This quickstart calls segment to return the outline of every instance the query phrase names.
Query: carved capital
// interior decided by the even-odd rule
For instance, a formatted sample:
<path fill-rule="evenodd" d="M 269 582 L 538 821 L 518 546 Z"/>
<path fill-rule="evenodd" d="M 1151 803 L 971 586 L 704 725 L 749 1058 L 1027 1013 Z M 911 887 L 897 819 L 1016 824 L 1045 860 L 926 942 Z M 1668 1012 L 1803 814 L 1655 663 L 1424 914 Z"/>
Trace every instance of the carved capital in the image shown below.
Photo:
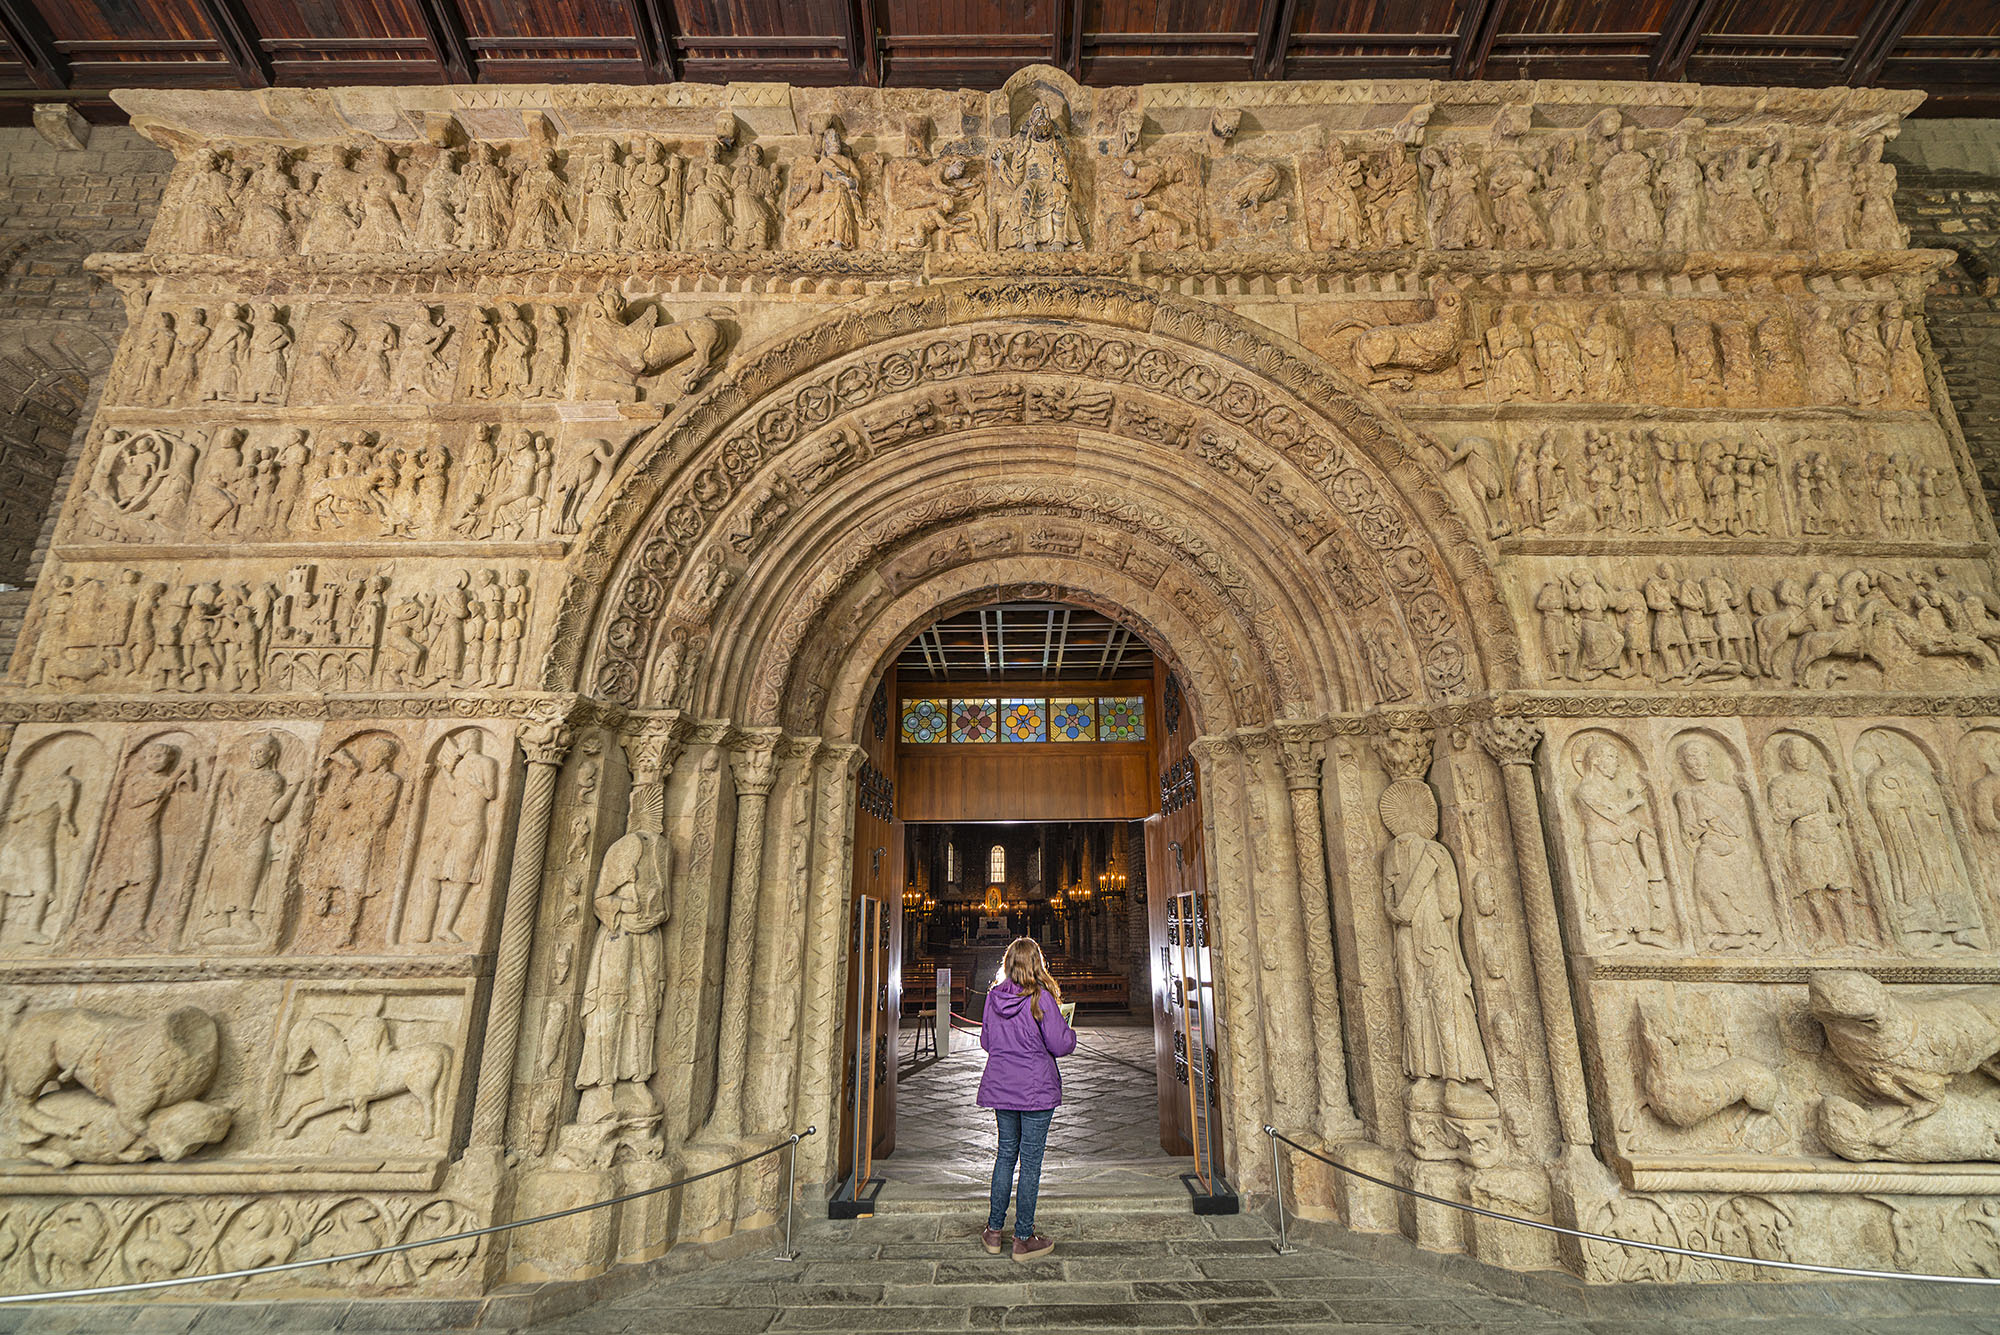
<path fill-rule="evenodd" d="M 690 731 L 687 721 L 676 713 L 665 716 L 646 719 L 637 731 L 621 737 L 631 767 L 634 786 L 663 782 L 671 773 Z"/>
<path fill-rule="evenodd" d="M 1287 788 L 1291 791 L 1317 788 L 1325 753 L 1324 743 L 1314 730 L 1297 727 L 1287 727 L 1276 730 Z"/>
<path fill-rule="evenodd" d="M 1412 728 L 1392 728 L 1384 735 L 1375 739 L 1375 749 L 1382 764 L 1393 780 L 1424 779 L 1431 766 L 1433 751 L 1433 735 L 1428 730 Z"/>
<path fill-rule="evenodd" d="M 732 750 L 729 757 L 732 773 L 739 796 L 767 797 L 775 782 L 777 751 L 780 734 L 777 729 L 753 729 L 742 734 L 737 749 Z"/>
<path fill-rule="evenodd" d="M 529 765 L 561 766 L 575 739 L 575 730 L 563 721 L 537 719 L 528 721 L 521 726 L 518 736 L 519 743 Z"/>
<path fill-rule="evenodd" d="M 1497 716 L 1488 720 L 1476 730 L 1480 743 L 1494 760 L 1501 765 L 1532 765 L 1533 753 L 1545 734 L 1542 724 L 1537 720 L 1513 716 Z"/>
<path fill-rule="evenodd" d="M 1197 738 L 1189 744 L 1189 752 L 1201 768 L 1205 779 L 1211 775 L 1216 765 L 1225 758 L 1242 753 L 1242 741 L 1234 737 L 1220 736 Z"/>

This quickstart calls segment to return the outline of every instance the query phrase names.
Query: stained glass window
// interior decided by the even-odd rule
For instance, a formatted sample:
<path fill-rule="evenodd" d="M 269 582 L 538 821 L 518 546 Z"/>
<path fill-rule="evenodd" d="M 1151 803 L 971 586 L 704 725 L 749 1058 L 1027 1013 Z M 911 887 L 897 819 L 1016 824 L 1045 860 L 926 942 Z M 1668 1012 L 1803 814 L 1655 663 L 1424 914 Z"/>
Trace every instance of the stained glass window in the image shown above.
<path fill-rule="evenodd" d="M 1039 742 L 1048 740 L 1047 715 L 1047 701 L 1037 698 L 1009 698 L 1001 701 L 1001 736 L 1003 741 L 1026 742 Z"/>
<path fill-rule="evenodd" d="M 902 702 L 901 731 L 901 742 L 924 744 L 945 741 L 947 729 L 947 701 L 940 699 L 913 699 Z"/>
<path fill-rule="evenodd" d="M 1098 699 L 1098 737 L 1104 741 L 1145 741 L 1145 703 L 1143 697 L 1104 697 Z"/>
<path fill-rule="evenodd" d="M 1097 739 L 1097 701 L 1093 698 L 1060 698 L 1049 701 L 1048 736 L 1051 741 L 1089 741 Z"/>
<path fill-rule="evenodd" d="M 1006 880 L 1006 859 L 1005 850 L 1002 845 L 996 844 L 989 849 L 989 884 L 1003 884 Z"/>
<path fill-rule="evenodd" d="M 951 703 L 950 741 L 957 743 L 983 743 L 996 741 L 998 734 L 998 725 L 996 703 L 994 699 L 955 699 Z"/>

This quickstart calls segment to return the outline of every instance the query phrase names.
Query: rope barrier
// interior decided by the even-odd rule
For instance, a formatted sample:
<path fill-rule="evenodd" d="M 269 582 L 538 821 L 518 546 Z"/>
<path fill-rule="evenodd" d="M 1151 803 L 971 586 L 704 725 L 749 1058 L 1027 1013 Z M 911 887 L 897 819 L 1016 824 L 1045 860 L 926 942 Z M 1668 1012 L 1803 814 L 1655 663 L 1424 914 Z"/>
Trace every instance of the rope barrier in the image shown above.
<path fill-rule="evenodd" d="M 595 1202 L 501 1224 L 350 1253 L 193 1276 L 78 1289 L 0 1296 L 0 1306 L 157 1290 L 360 1261 L 419 1248 L 471 1240 L 621 1204 L 694 1183 L 749 1164 L 784 1149 L 789 1149 L 786 1228 L 785 1244 L 779 1259 L 797 1259 L 791 1245 L 796 1152 L 799 1141 L 816 1134 L 816 1126 L 809 1127 L 746 1157 L 685 1178 Z"/>
<path fill-rule="evenodd" d="M 1861 1278 L 1909 1280 L 1934 1283 L 2000 1286 L 2000 1278 L 1948 1275 L 1924 1272 L 1888 1271 L 1757 1258 L 1681 1247 L 1585 1231 L 1506 1214 L 1417 1190 L 1376 1176 L 1334 1160 L 1294 1140 L 1267 1124 L 1262 1129 L 1271 1139 L 1280 1227 L 1277 1248 L 1281 1255 L 1291 1252 L 1284 1201 L 1283 1164 L 1276 1147 L 1279 1141 L 1343 1173 L 1414 1198 L 1478 1216 L 1599 1243 L 1701 1259 L 1787 1270 Z"/>

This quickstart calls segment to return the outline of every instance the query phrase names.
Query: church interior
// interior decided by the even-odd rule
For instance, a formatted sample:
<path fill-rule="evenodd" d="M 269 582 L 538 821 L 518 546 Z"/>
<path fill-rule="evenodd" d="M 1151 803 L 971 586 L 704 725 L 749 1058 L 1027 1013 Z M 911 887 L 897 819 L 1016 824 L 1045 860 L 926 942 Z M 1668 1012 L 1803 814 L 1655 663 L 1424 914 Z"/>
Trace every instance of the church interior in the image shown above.
<path fill-rule="evenodd" d="M 1131 1329 L 1985 1331 L 2000 1269 L 2000 7 L 1949 0 L 1420 0 L 1021 0 L 0 0 L 0 1335 L 467 1330 Z M 1020 937 L 1037 941 L 1075 1032 L 1053 1108 L 982 1106 L 1002 960 Z M 997 1148 L 1049 1112 L 1037 1227 L 1052 1246 L 994 1250 L 981 1225 Z"/>

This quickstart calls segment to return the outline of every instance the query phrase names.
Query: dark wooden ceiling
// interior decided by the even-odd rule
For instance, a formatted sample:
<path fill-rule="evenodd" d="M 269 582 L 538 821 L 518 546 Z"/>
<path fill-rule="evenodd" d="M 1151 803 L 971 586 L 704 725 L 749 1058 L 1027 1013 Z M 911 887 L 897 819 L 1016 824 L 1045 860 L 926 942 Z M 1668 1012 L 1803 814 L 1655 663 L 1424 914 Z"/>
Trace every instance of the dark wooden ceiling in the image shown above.
<path fill-rule="evenodd" d="M 2000 4 L 1992 0 L 0 0 L 6 47 L 0 63 L 0 102 L 70 98 L 93 114 L 116 115 L 101 91 L 132 86 L 246 87 L 459 82 L 786 80 L 796 83 L 995 87 L 1025 63 L 1052 62 L 1088 83 L 1297 78 L 1613 78 L 1784 85 L 1873 84 L 1927 89 L 1929 114 L 2000 114 Z"/>

